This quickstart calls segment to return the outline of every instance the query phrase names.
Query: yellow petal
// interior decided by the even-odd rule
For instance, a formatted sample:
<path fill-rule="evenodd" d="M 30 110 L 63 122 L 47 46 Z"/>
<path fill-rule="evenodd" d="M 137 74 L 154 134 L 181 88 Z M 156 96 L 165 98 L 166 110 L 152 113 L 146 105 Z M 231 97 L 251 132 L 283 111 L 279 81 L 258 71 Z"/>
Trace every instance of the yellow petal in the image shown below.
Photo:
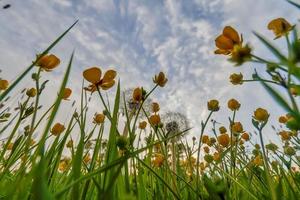
<path fill-rule="evenodd" d="M 97 67 L 94 67 L 90 68 L 84 71 L 83 73 L 83 77 L 88 81 L 94 84 L 98 83 L 100 81 L 101 77 L 101 70 Z"/>
<path fill-rule="evenodd" d="M 214 53 L 217 54 L 222 54 L 227 55 L 231 52 L 230 51 L 221 49 L 217 49 L 217 51 L 216 49 Z"/>
<path fill-rule="evenodd" d="M 61 97 L 65 100 L 67 100 L 70 96 L 72 92 L 73 91 L 69 88 L 65 88 L 63 92 L 63 97 Z"/>
<path fill-rule="evenodd" d="M 233 40 L 231 40 L 223 35 L 218 36 L 215 40 L 215 43 L 218 48 L 224 50 L 232 50 L 234 45 L 232 41 Z"/>
<path fill-rule="evenodd" d="M 102 78 L 102 82 L 109 82 L 115 78 L 117 74 L 115 70 L 108 70 L 104 75 L 103 80 Z"/>
<path fill-rule="evenodd" d="M 235 29 L 230 26 L 226 26 L 223 30 L 223 35 L 228 38 L 232 40 L 235 43 L 240 43 L 240 38 L 238 33 Z"/>
<path fill-rule="evenodd" d="M 102 83 L 100 86 L 103 90 L 107 90 L 112 87 L 114 86 L 115 82 L 114 80 L 110 80 L 112 81 Z"/>

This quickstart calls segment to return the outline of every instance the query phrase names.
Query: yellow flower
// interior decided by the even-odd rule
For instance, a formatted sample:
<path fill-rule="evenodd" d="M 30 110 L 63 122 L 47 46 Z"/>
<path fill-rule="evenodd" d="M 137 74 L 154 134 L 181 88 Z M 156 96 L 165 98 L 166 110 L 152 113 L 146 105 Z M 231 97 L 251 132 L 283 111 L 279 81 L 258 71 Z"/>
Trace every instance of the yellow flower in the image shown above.
<path fill-rule="evenodd" d="M 40 67 L 44 70 L 47 71 L 51 71 L 55 68 L 60 64 L 60 59 L 54 55 L 53 54 L 49 54 L 51 55 L 38 56 L 36 65 Z"/>
<path fill-rule="evenodd" d="M 222 134 L 217 137 L 218 143 L 224 147 L 227 147 L 228 146 L 230 142 L 230 138 L 228 134 Z"/>
<path fill-rule="evenodd" d="M 153 102 L 152 105 L 152 112 L 156 113 L 157 112 L 160 110 L 160 107 L 158 103 L 157 102 Z"/>
<path fill-rule="evenodd" d="M 156 126 L 159 125 L 160 121 L 161 121 L 160 116 L 161 115 L 155 114 L 153 115 L 151 115 L 149 119 L 149 121 L 152 126 Z"/>
<path fill-rule="evenodd" d="M 72 90 L 69 88 L 64 88 L 63 95 L 62 99 L 66 100 L 70 100 L 68 99 L 72 93 Z"/>
<path fill-rule="evenodd" d="M 253 160 L 253 164 L 256 164 L 254 165 L 259 166 L 263 164 L 263 161 L 260 155 L 256 156 Z"/>
<path fill-rule="evenodd" d="M 161 167 L 163 164 L 165 158 L 164 157 L 162 154 L 157 154 L 159 153 L 155 154 L 154 159 L 152 161 L 152 165 L 153 163 L 154 167 Z"/>
<path fill-rule="evenodd" d="M 61 160 L 60 160 L 59 164 L 58 169 L 60 172 L 65 172 L 68 168 L 70 164 L 70 159 L 69 158 L 65 158 Z"/>
<path fill-rule="evenodd" d="M 291 137 L 289 136 L 291 135 L 290 132 L 286 131 L 283 131 L 279 132 L 279 134 L 280 135 L 282 140 L 285 141 L 290 140 Z"/>
<path fill-rule="evenodd" d="M 68 148 L 72 148 L 73 146 L 73 140 L 71 139 L 67 142 L 66 147 Z"/>
<path fill-rule="evenodd" d="M 213 157 L 214 161 L 219 161 L 221 157 L 220 153 L 216 152 L 213 154 Z"/>
<path fill-rule="evenodd" d="M 110 70 L 106 71 L 102 79 L 101 78 L 102 73 L 100 69 L 97 67 L 91 67 L 83 72 L 83 77 L 92 84 L 85 88 L 87 91 L 94 92 L 98 89 L 96 88 L 99 87 L 104 90 L 108 90 L 110 88 L 115 84 L 115 80 L 114 79 L 116 76 L 116 71 L 112 70 Z"/>
<path fill-rule="evenodd" d="M 240 37 L 238 33 L 235 29 L 230 26 L 226 26 L 223 30 L 223 33 L 216 38 L 215 40 L 215 44 L 218 49 L 216 51 L 215 49 L 215 54 L 222 54 L 226 55 L 230 54 L 233 50 L 235 45 L 239 45 L 238 46 L 242 45 L 242 39 L 240 39 Z"/>
<path fill-rule="evenodd" d="M 0 92 L 2 90 L 6 90 L 8 88 L 9 82 L 6 80 L 1 79 L 0 82 Z"/>
<path fill-rule="evenodd" d="M 205 146 L 204 148 L 203 146 L 204 152 L 208 154 L 210 151 L 209 147 L 207 146 Z"/>
<path fill-rule="evenodd" d="M 65 129 L 64 125 L 60 124 L 61 123 L 56 123 L 52 128 L 50 132 L 54 135 L 57 136 L 62 133 Z"/>
<path fill-rule="evenodd" d="M 91 159 L 90 154 L 88 153 L 84 156 L 83 161 L 86 165 L 90 163 Z"/>
<path fill-rule="evenodd" d="M 153 77 L 153 82 L 161 87 L 164 87 L 168 80 L 163 72 L 161 72 L 157 75 L 155 75 L 154 79 Z"/>
<path fill-rule="evenodd" d="M 104 122 L 105 118 L 105 115 L 100 113 L 101 114 L 97 114 L 97 112 L 94 116 L 93 121 L 93 123 L 98 124 L 98 125 Z"/>
<path fill-rule="evenodd" d="M 250 137 L 248 133 L 246 133 L 246 132 L 242 134 L 241 137 L 243 139 L 246 141 L 249 141 Z"/>
<path fill-rule="evenodd" d="M 142 129 L 142 130 L 146 128 L 147 124 L 147 122 L 145 121 L 143 121 L 139 123 L 139 128 Z"/>
<path fill-rule="evenodd" d="M 209 136 L 207 135 L 203 135 L 202 138 L 202 143 L 206 144 L 209 143 Z"/>
<path fill-rule="evenodd" d="M 212 99 L 214 100 L 210 100 L 207 104 L 208 110 L 210 111 L 214 111 L 212 112 L 217 111 L 218 111 L 220 107 L 219 108 L 219 104 L 218 100 Z"/>
<path fill-rule="evenodd" d="M 228 102 L 228 108 L 233 111 L 235 111 L 239 109 L 241 105 L 236 99 L 230 99 Z"/>
<path fill-rule="evenodd" d="M 37 90 L 35 88 L 31 88 L 26 91 L 26 95 L 29 97 L 35 97 L 37 93 Z"/>
<path fill-rule="evenodd" d="M 241 123 L 239 122 L 234 122 L 231 127 L 232 128 L 232 132 L 235 133 L 242 133 L 243 131 L 243 127 Z"/>
<path fill-rule="evenodd" d="M 235 63 L 236 63 L 237 66 L 243 64 L 245 62 L 250 60 L 251 58 L 251 47 L 250 49 L 249 45 L 242 46 L 238 45 L 235 45 L 232 51 L 231 58 L 229 60 Z"/>
<path fill-rule="evenodd" d="M 279 122 L 285 124 L 288 120 L 289 119 L 285 116 L 280 116 L 278 120 Z"/>
<path fill-rule="evenodd" d="M 219 132 L 222 134 L 227 132 L 227 129 L 223 126 L 222 125 L 219 129 Z"/>
<path fill-rule="evenodd" d="M 243 82 L 243 76 L 240 72 L 240 74 L 232 73 L 234 74 L 231 74 L 229 78 L 230 78 L 230 82 L 234 85 L 241 85 Z"/>
<path fill-rule="evenodd" d="M 280 37 L 285 35 L 289 33 L 294 27 L 288 21 L 283 18 L 277 18 L 268 23 L 268 29 L 273 31 L 275 35 L 275 37 L 274 39 L 280 38 Z"/>
<path fill-rule="evenodd" d="M 254 112 L 254 117 L 257 121 L 261 122 L 265 122 L 267 121 L 269 117 L 269 113 L 267 112 L 268 111 L 262 108 L 257 108 Z"/>
<path fill-rule="evenodd" d="M 135 102 L 141 102 L 143 99 L 143 92 L 142 88 L 138 88 L 140 87 L 134 89 L 132 97 Z"/>

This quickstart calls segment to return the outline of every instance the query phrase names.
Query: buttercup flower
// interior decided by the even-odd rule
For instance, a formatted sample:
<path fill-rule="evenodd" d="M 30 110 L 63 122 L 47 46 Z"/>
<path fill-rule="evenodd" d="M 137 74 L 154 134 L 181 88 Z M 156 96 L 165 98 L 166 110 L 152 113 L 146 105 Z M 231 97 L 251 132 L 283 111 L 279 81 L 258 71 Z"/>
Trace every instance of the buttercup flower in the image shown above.
<path fill-rule="evenodd" d="M 242 44 L 242 36 L 241 38 L 236 30 L 230 26 L 226 26 L 223 30 L 223 33 L 216 38 L 215 41 L 216 47 L 219 49 L 215 50 L 215 54 L 222 54 L 227 55 L 231 53 L 236 45 L 241 46 Z"/>
<path fill-rule="evenodd" d="M 157 75 L 155 75 L 154 79 L 153 77 L 153 82 L 161 87 L 164 87 L 168 80 L 163 72 L 161 72 Z"/>
<path fill-rule="evenodd" d="M 241 137 L 243 139 L 246 141 L 248 141 L 250 138 L 249 134 L 245 132 L 245 133 L 242 134 Z"/>
<path fill-rule="evenodd" d="M 2 90 L 6 90 L 8 88 L 9 82 L 6 80 L 1 79 L 0 82 L 0 92 Z"/>
<path fill-rule="evenodd" d="M 141 102 L 143 99 L 143 92 L 142 88 L 135 88 L 132 95 L 132 99 L 136 102 Z"/>
<path fill-rule="evenodd" d="M 34 88 L 31 88 L 26 91 L 26 95 L 29 97 L 33 97 L 36 96 L 37 92 L 38 91 Z"/>
<path fill-rule="evenodd" d="M 219 129 L 220 133 L 222 134 L 227 132 L 227 129 L 223 126 L 222 125 Z"/>
<path fill-rule="evenodd" d="M 228 102 L 228 108 L 233 111 L 235 111 L 239 109 L 241 105 L 236 99 L 230 99 Z"/>
<path fill-rule="evenodd" d="M 268 29 L 273 31 L 275 35 L 275 38 L 273 39 L 277 39 L 289 33 L 294 27 L 288 21 L 283 18 L 277 18 L 268 23 Z"/>
<path fill-rule="evenodd" d="M 156 114 L 152 115 L 151 115 L 149 119 L 149 121 L 152 126 L 156 126 L 159 125 L 160 121 L 161 123 L 160 115 Z"/>
<path fill-rule="evenodd" d="M 153 102 L 152 105 L 152 112 L 156 113 L 157 112 L 160 110 L 160 107 L 158 103 L 157 102 Z"/>
<path fill-rule="evenodd" d="M 139 128 L 142 129 L 142 130 L 146 128 L 147 124 L 147 122 L 145 121 L 143 121 L 139 123 Z"/>
<path fill-rule="evenodd" d="M 153 163 L 154 167 L 161 167 L 163 163 L 165 158 L 164 157 L 162 154 L 155 154 L 154 159 L 152 161 L 152 165 Z"/>
<path fill-rule="evenodd" d="M 83 72 L 83 77 L 92 84 L 85 88 L 88 92 L 89 91 L 93 92 L 97 90 L 97 87 L 99 87 L 104 90 L 108 90 L 110 88 L 115 84 L 115 80 L 114 79 L 116 76 L 116 71 L 112 70 L 110 70 L 106 71 L 102 79 L 101 78 L 102 73 L 100 69 L 97 67 L 93 67 L 88 69 Z"/>
<path fill-rule="evenodd" d="M 290 135 L 291 135 L 290 132 L 286 131 L 282 131 L 278 133 L 280 134 L 278 135 L 280 135 L 282 140 L 285 141 L 291 140 L 289 139 L 291 138 Z"/>
<path fill-rule="evenodd" d="M 219 104 L 218 100 L 213 99 L 213 100 L 208 101 L 207 106 L 209 111 L 214 111 L 214 112 L 219 110 L 220 106 L 219 108 Z"/>
<path fill-rule="evenodd" d="M 202 143 L 207 144 L 209 141 L 209 136 L 207 135 L 203 135 L 202 138 Z"/>
<path fill-rule="evenodd" d="M 238 66 L 251 59 L 251 47 L 250 49 L 249 45 L 242 46 L 238 45 L 235 45 L 232 51 L 231 58 L 229 60 L 233 62 Z"/>
<path fill-rule="evenodd" d="M 289 119 L 285 116 L 280 116 L 278 120 L 279 122 L 285 124 L 288 120 Z"/>
<path fill-rule="evenodd" d="M 42 68 L 44 70 L 48 72 L 53 70 L 55 68 L 60 64 L 60 59 L 54 55 L 52 54 L 48 55 L 45 55 L 41 57 L 38 56 L 37 58 L 38 60 L 36 64 L 36 66 L 38 66 Z"/>
<path fill-rule="evenodd" d="M 57 136 L 62 133 L 65 129 L 64 125 L 60 124 L 61 123 L 56 123 L 52 128 L 50 132 L 53 133 L 51 134 Z"/>
<path fill-rule="evenodd" d="M 93 123 L 98 124 L 98 125 L 104 122 L 105 118 L 105 115 L 100 113 L 101 114 L 97 114 L 97 112 L 94 116 L 93 121 Z"/>
<path fill-rule="evenodd" d="M 269 113 L 267 112 L 268 111 L 262 108 L 257 108 L 254 112 L 254 119 L 255 119 L 260 122 L 265 122 L 267 121 L 269 117 Z"/>
<path fill-rule="evenodd" d="M 242 133 L 243 131 L 243 127 L 241 123 L 239 122 L 234 122 L 231 127 L 234 134 L 235 133 Z"/>
<path fill-rule="evenodd" d="M 218 143 L 224 147 L 227 147 L 228 146 L 230 142 L 230 138 L 228 134 L 222 134 L 217 137 Z"/>
<path fill-rule="evenodd" d="M 72 90 L 69 88 L 65 88 L 63 92 L 63 96 L 62 99 L 66 100 L 70 100 L 68 99 L 72 93 Z"/>
<path fill-rule="evenodd" d="M 243 76 L 240 72 L 240 74 L 232 73 L 234 74 L 231 74 L 229 78 L 231 83 L 234 85 L 241 85 L 243 82 Z"/>

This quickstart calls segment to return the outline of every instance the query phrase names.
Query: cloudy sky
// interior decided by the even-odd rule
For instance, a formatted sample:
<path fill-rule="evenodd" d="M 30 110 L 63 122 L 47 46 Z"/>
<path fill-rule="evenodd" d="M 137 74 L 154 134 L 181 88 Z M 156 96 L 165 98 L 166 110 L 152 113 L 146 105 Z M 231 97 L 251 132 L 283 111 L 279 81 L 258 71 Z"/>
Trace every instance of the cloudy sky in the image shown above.
<path fill-rule="evenodd" d="M 292 23 L 296 23 L 299 12 L 296 8 L 281 0 L 149 0 L 52 0 L 0 0 L 0 7 L 10 2 L 11 8 L 4 10 L 0 10 L 0 60 L 1 78 L 5 78 L 11 81 L 29 65 L 38 53 L 44 49 L 60 34 L 78 18 L 79 22 L 73 29 L 52 52 L 61 58 L 62 62 L 59 68 L 45 75 L 50 81 L 44 99 L 50 104 L 54 99 L 64 71 L 71 53 L 75 48 L 75 57 L 72 72 L 68 86 L 73 89 L 72 99 L 78 99 L 82 80 L 82 71 L 91 66 L 98 66 L 105 70 L 112 68 L 117 70 L 123 89 L 132 87 L 143 86 L 149 90 L 152 86 L 152 76 L 160 71 L 164 71 L 167 75 L 169 80 L 165 88 L 158 89 L 152 98 L 160 103 L 163 111 L 179 111 L 187 116 L 193 129 L 192 134 L 199 135 L 200 121 L 207 117 L 206 102 L 213 98 L 220 100 L 222 110 L 213 117 L 219 121 L 227 123 L 229 112 L 226 106 L 228 100 L 233 97 L 240 101 L 242 105 L 237 117 L 246 124 L 251 123 L 251 116 L 256 107 L 263 107 L 272 111 L 271 120 L 275 120 L 279 115 L 284 113 L 264 91 L 259 84 L 253 83 L 240 86 L 232 86 L 228 80 L 229 75 L 234 72 L 242 72 L 246 78 L 250 78 L 254 68 L 263 73 L 264 66 L 248 63 L 240 67 L 233 67 L 224 56 L 213 55 L 215 37 L 220 33 L 225 25 L 231 25 L 244 35 L 244 41 L 249 42 L 254 49 L 255 54 L 269 56 L 267 50 L 260 44 L 251 31 L 256 31 L 271 39 L 273 35 L 266 27 L 269 21 L 278 17 L 283 17 Z M 92 104 L 92 109 L 99 112 L 103 109 L 99 107 L 98 100 L 95 95 Z M 22 87 L 33 87 L 32 81 L 28 78 L 22 83 Z M 66 118 L 67 113 L 61 113 L 61 118 Z M 282 46 L 281 42 L 276 40 L 277 46 Z M 267 137 L 272 137 L 272 133 L 268 133 Z M 113 90 L 108 95 L 113 96 Z"/>

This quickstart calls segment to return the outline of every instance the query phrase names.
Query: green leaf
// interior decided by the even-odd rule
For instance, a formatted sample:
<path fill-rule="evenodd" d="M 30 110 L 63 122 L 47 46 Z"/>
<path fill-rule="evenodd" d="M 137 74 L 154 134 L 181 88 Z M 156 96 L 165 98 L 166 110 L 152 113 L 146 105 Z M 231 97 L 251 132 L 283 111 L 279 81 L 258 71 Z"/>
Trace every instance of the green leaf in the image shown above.
<path fill-rule="evenodd" d="M 254 35 L 257 36 L 260 41 L 275 55 L 283 64 L 287 63 L 287 58 L 276 48 L 270 43 L 272 42 L 270 42 L 262 36 L 259 34 L 255 32 L 254 31 Z"/>

